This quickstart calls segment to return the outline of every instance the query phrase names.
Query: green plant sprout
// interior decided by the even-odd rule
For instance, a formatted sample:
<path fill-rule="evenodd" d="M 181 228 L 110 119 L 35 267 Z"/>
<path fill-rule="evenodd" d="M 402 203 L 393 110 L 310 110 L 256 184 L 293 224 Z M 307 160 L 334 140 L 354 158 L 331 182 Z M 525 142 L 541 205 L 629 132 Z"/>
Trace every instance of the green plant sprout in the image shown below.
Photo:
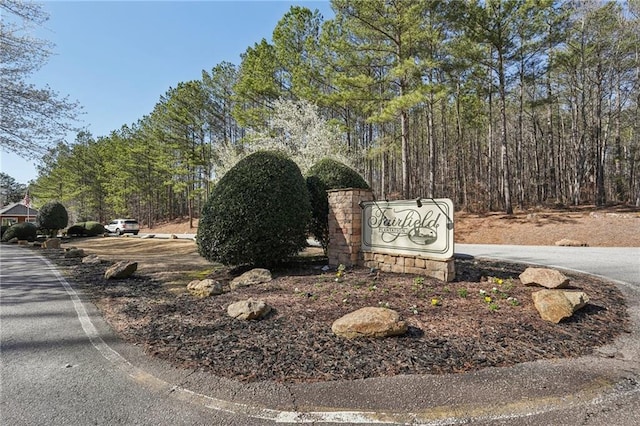
<path fill-rule="evenodd" d="M 346 268 L 344 264 L 340 264 L 337 269 L 335 281 L 338 282 L 343 278 L 344 274 Z"/>
<path fill-rule="evenodd" d="M 514 283 L 512 279 L 508 279 L 503 285 L 503 287 L 502 287 L 505 292 L 508 291 L 512 290 L 514 286 Z"/>

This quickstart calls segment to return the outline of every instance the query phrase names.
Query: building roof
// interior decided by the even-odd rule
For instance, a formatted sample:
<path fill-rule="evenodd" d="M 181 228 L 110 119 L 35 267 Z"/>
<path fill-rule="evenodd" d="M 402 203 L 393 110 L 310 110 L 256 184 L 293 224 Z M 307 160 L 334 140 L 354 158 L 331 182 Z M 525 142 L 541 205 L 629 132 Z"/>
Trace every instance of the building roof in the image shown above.
<path fill-rule="evenodd" d="M 0 216 L 15 216 L 13 217 L 20 216 L 35 216 L 39 213 L 37 210 L 30 208 L 21 203 L 12 203 L 0 209 Z"/>

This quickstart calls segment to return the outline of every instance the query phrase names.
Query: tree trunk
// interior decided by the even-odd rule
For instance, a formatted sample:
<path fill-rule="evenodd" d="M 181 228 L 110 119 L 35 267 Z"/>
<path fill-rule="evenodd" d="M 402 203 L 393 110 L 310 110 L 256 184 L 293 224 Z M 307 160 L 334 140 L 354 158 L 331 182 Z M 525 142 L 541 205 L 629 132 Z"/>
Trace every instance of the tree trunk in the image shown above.
<path fill-rule="evenodd" d="M 518 101 L 517 131 L 518 131 L 516 142 L 516 181 L 517 201 L 520 209 L 524 209 L 525 195 L 525 191 L 523 178 L 524 172 L 523 150 L 524 140 L 524 89 L 525 81 L 524 77 L 525 67 L 524 60 L 521 58 L 520 65 L 520 83 Z"/>
<path fill-rule="evenodd" d="M 428 122 L 427 125 L 428 127 L 427 131 L 429 151 L 428 163 L 429 165 L 429 178 L 428 197 L 432 198 L 435 196 L 436 164 L 437 157 L 436 146 L 434 131 L 434 121 L 433 117 L 434 113 L 434 105 L 433 96 L 432 92 L 429 96 L 429 103 L 427 115 Z"/>
<path fill-rule="evenodd" d="M 596 91 L 595 95 L 596 99 L 595 124 L 595 128 L 593 132 L 594 143 L 596 146 L 595 170 L 596 168 L 596 206 L 604 206 L 606 202 L 605 183 L 605 164 L 606 142 L 606 138 L 603 137 L 602 126 L 602 95 L 602 85 L 600 77 L 602 77 L 602 64 L 598 64 L 596 74 L 598 83 L 596 85 Z"/>
<path fill-rule="evenodd" d="M 488 105 L 488 156 L 487 160 L 488 164 L 487 178 L 488 196 L 488 210 L 493 212 L 494 188 L 494 179 L 493 160 L 494 162 L 493 153 L 494 132 L 493 119 L 493 78 L 491 69 L 489 66 L 489 82 Z M 493 56 L 493 52 L 490 48 L 490 55 Z"/>
<path fill-rule="evenodd" d="M 503 194 L 505 213 L 510 215 L 513 214 L 513 209 L 511 200 L 510 179 L 509 158 L 508 160 L 507 129 L 506 102 L 506 86 L 504 64 L 502 52 L 498 50 L 498 72 L 499 82 L 500 104 L 500 112 L 502 125 L 501 128 L 501 162 L 503 185 Z"/>
<path fill-rule="evenodd" d="M 410 198 L 409 173 L 409 155 L 408 132 L 408 123 L 407 112 L 403 110 L 400 114 L 401 130 L 401 145 L 402 179 L 402 194 L 404 199 Z"/>

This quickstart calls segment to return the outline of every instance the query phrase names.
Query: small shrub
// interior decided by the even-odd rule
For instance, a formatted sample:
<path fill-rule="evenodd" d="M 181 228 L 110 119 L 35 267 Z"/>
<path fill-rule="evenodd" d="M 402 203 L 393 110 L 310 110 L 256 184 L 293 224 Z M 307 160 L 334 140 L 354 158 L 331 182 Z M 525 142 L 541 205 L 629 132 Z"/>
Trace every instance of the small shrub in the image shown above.
<path fill-rule="evenodd" d="M 296 254 L 306 246 L 306 232 L 310 216 L 309 197 L 304 180 L 298 167 L 295 163 L 282 154 L 268 151 L 258 151 L 240 161 L 222 177 L 212 192 L 203 209 L 196 239 L 200 255 L 209 260 L 227 265 L 238 265 L 249 264 L 257 266 L 268 266 L 279 263 Z"/>
<path fill-rule="evenodd" d="M 307 176 L 317 176 L 327 189 L 350 188 L 364 188 L 368 190 L 369 186 L 363 178 L 354 170 L 344 164 L 332 159 L 326 158 L 313 165 L 308 171 Z"/>
<path fill-rule="evenodd" d="M 328 218 L 329 208 L 327 195 L 326 191 L 331 189 L 350 188 L 361 188 L 368 189 L 369 185 L 366 182 L 356 171 L 341 163 L 331 159 L 327 158 L 320 161 L 310 168 L 307 174 L 306 182 L 312 208 L 312 218 L 310 222 L 309 231 L 321 244 L 326 254 L 329 241 Z"/>
<path fill-rule="evenodd" d="M 81 235 L 88 236 L 95 236 L 105 234 L 106 230 L 102 224 L 98 222 L 92 221 L 85 222 L 80 222 L 75 225 L 81 227 L 83 231 L 82 231 Z M 71 235 L 69 231 L 66 232 Z"/>
<path fill-rule="evenodd" d="M 27 222 L 19 223 L 13 225 L 6 230 L 2 236 L 2 241 L 6 242 L 14 238 L 18 238 L 20 240 L 26 240 L 31 242 L 35 241 L 37 234 L 37 228 L 34 224 Z"/>
<path fill-rule="evenodd" d="M 90 235 L 93 236 L 102 235 L 107 232 L 105 228 L 101 223 L 97 222 L 89 221 L 91 222 L 87 222 L 85 227 Z"/>
<path fill-rule="evenodd" d="M 10 225 L 2 225 L 0 228 L 0 238 L 2 237 L 7 229 L 9 229 Z"/>
<path fill-rule="evenodd" d="M 37 224 L 40 229 L 44 230 L 44 232 L 51 236 L 56 236 L 58 231 L 58 230 L 66 228 L 68 223 L 68 214 L 66 209 L 62 203 L 54 200 L 48 202 L 39 209 L 37 217 Z"/>
<path fill-rule="evenodd" d="M 84 227 L 81 224 L 77 224 L 72 226 L 67 229 L 66 234 L 69 236 L 84 236 L 86 231 Z"/>
<path fill-rule="evenodd" d="M 67 229 L 66 234 L 69 236 L 88 236 L 90 237 L 104 234 L 106 231 L 103 225 L 97 222 L 93 221 L 89 221 L 87 222 L 80 222 L 75 224 Z"/>

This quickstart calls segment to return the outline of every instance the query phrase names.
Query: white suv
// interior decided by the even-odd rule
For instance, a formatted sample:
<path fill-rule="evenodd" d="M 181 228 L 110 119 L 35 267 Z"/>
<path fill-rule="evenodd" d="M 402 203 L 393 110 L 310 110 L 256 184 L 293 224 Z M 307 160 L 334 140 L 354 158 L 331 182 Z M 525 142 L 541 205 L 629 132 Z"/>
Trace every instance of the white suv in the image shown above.
<path fill-rule="evenodd" d="M 139 225 L 136 219 L 116 219 L 105 225 L 105 229 L 111 233 L 115 233 L 119 235 L 126 233 L 131 233 L 135 235 L 139 234 Z"/>

